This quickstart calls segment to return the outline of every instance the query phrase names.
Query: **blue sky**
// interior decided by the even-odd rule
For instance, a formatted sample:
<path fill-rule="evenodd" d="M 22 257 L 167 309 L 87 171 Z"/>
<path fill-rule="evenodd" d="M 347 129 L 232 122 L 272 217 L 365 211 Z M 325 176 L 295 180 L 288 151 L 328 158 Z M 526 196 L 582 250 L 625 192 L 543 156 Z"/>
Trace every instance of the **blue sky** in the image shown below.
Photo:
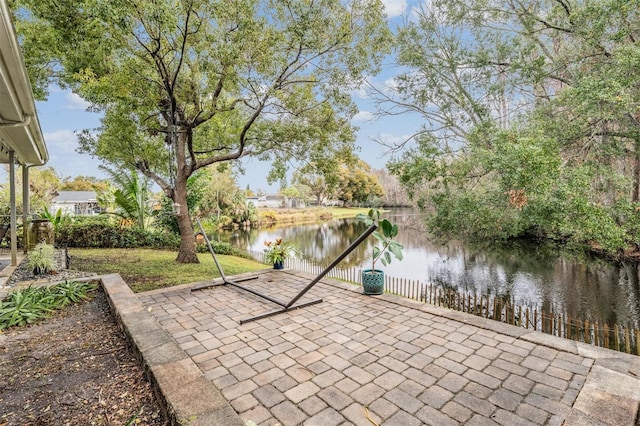
<path fill-rule="evenodd" d="M 50 157 L 47 166 L 53 167 L 61 178 L 83 176 L 107 177 L 97 168 L 101 162 L 86 155 L 77 154 L 76 150 L 78 145 L 75 132 L 85 129 L 92 129 L 99 126 L 101 114 L 86 111 L 88 104 L 74 93 L 53 87 L 46 102 L 37 102 L 38 115 Z M 386 148 L 374 140 L 380 139 L 392 142 L 402 141 L 415 132 L 420 126 L 419 118 L 407 116 L 399 116 L 374 119 L 375 107 L 364 90 L 353 92 L 353 98 L 361 111 L 352 119 L 352 124 L 359 128 L 356 143 L 360 147 L 359 156 L 374 168 L 382 169 L 390 158 Z M 255 190 L 261 189 L 267 192 L 277 192 L 278 184 L 269 187 L 266 181 L 269 165 L 253 159 L 244 160 L 245 174 L 238 176 L 238 185 L 243 188 L 248 185 Z M 383 0 L 390 24 L 394 28 L 408 8 L 406 0 Z M 376 86 L 391 81 L 395 71 L 390 64 L 381 74 L 370 79 Z"/>

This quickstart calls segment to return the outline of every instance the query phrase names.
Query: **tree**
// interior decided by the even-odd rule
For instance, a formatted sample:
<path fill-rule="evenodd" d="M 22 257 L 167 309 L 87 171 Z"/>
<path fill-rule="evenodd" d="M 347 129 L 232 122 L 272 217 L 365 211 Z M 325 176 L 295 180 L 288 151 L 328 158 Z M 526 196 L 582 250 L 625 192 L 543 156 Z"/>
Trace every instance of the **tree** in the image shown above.
<path fill-rule="evenodd" d="M 362 160 L 358 160 L 355 164 L 351 165 L 344 164 L 340 167 L 338 181 L 338 186 L 336 192 L 336 197 L 344 203 L 352 203 L 359 204 L 372 203 L 376 197 L 381 197 L 385 195 L 375 176 L 371 174 L 371 167 Z"/>
<path fill-rule="evenodd" d="M 53 200 L 57 195 L 58 187 L 60 183 L 60 179 L 53 167 L 45 167 L 43 168 L 34 168 L 30 170 L 29 185 L 29 193 L 30 213 L 43 211 L 45 207 L 50 206 Z M 0 185 L 0 203 L 5 207 L 0 210 L 0 214 L 9 215 L 9 184 Z M 16 190 L 17 209 L 18 213 L 22 213 L 23 208 L 22 203 L 22 174 L 16 174 L 16 182 L 15 186 Z M 8 169 L 6 173 L 8 177 Z"/>
<path fill-rule="evenodd" d="M 637 76 L 638 54 L 637 41 L 640 36 L 639 1 L 604 0 L 590 3 L 570 0 L 521 1 L 475 0 L 437 0 L 422 8 L 397 34 L 398 63 L 408 70 L 396 79 L 394 88 L 377 88 L 382 113 L 419 113 L 426 124 L 390 167 L 420 205 L 434 210 L 430 221 L 432 228 L 488 238 L 533 235 L 595 243 L 613 252 L 638 239 L 638 219 L 633 212 L 640 197 L 640 156 Z"/>
<path fill-rule="evenodd" d="M 386 206 L 409 206 L 410 204 L 408 196 L 406 192 L 398 180 L 397 176 L 390 174 L 386 169 L 382 169 L 378 170 L 373 170 L 372 174 L 377 180 L 382 188 L 384 195 L 383 204 Z"/>
<path fill-rule="evenodd" d="M 135 168 L 154 181 L 173 202 L 187 207 L 187 180 L 195 171 L 213 164 L 235 160 L 250 155 L 272 161 L 275 175 L 283 176 L 290 158 L 319 160 L 353 148 L 353 133 L 348 121 L 355 109 L 346 93 L 361 82 L 362 76 L 376 71 L 387 45 L 388 33 L 380 0 L 353 0 L 347 3 L 337 0 L 304 1 L 248 0 L 226 1 L 192 0 L 139 1 L 85 0 L 63 3 L 35 0 L 19 1 L 27 12 L 18 14 L 19 29 L 35 84 L 42 88 L 46 78 L 69 86 L 105 115 L 98 135 L 85 131 L 80 139 L 81 152 L 96 156 L 122 169 Z M 181 240 L 177 261 L 197 262 L 191 216 L 186 212 L 178 217 Z M 48 64 L 51 73 L 43 76 Z"/>
<path fill-rule="evenodd" d="M 293 180 L 297 184 L 308 188 L 310 193 L 315 199 L 318 206 L 333 196 L 338 184 L 338 173 L 340 162 L 336 160 L 332 161 L 314 162 L 305 165 L 296 171 L 293 176 Z"/>
<path fill-rule="evenodd" d="M 95 177 L 91 176 L 77 176 L 72 179 L 70 177 L 64 178 L 62 182 L 59 187 L 59 190 L 68 191 L 93 191 L 97 188 L 101 190 L 106 189 L 107 183 L 103 179 L 99 179 Z"/>

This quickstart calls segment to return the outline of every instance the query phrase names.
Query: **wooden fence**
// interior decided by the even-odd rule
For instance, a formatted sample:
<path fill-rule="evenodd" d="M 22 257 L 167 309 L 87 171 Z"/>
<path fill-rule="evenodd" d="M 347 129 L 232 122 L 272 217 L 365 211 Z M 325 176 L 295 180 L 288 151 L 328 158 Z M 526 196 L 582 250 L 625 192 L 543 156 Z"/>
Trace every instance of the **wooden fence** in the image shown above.
<path fill-rule="evenodd" d="M 420 281 L 394 277 L 385 274 L 385 292 L 422 302 L 455 310 L 525 328 L 539 331 L 561 337 L 640 356 L 640 330 L 628 325 L 608 324 L 595 320 L 572 317 L 566 313 L 552 312 L 545 312 L 539 309 L 517 305 L 512 301 L 499 297 L 481 296 L 470 293 L 464 293 Z M 326 276 L 353 283 L 361 284 L 361 268 L 334 268 Z M 318 275 L 327 266 L 314 264 L 298 258 L 285 260 L 286 267 L 314 275 Z M 263 253 L 254 251 L 252 255 L 259 260 L 263 260 Z"/>

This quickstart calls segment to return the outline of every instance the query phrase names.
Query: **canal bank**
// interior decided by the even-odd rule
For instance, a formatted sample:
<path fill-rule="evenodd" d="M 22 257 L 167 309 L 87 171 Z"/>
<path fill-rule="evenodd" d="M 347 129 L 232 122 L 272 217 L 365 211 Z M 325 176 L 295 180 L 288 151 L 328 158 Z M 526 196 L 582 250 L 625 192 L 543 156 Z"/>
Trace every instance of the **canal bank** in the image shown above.
<path fill-rule="evenodd" d="M 404 245 L 404 260 L 383 267 L 387 276 L 419 282 L 426 286 L 435 285 L 445 290 L 508 301 L 523 308 L 548 314 L 583 322 L 597 323 L 602 329 L 605 324 L 612 330 L 617 326 L 638 330 L 640 326 L 640 264 L 633 262 L 611 262 L 601 258 L 564 250 L 552 245 L 530 244 L 520 241 L 503 244 L 466 244 L 455 241 L 442 242 L 431 239 L 423 228 L 421 216 L 404 211 L 393 213 L 393 221 L 400 223 L 399 241 Z M 294 244 L 299 250 L 301 259 L 317 265 L 328 264 L 365 230 L 365 225 L 355 220 L 342 219 L 327 222 L 221 233 L 214 238 L 229 242 L 240 248 L 260 253 L 264 248 L 264 242 L 282 238 Z M 372 238 L 356 249 L 338 268 L 362 268 L 368 264 L 373 242 Z"/>

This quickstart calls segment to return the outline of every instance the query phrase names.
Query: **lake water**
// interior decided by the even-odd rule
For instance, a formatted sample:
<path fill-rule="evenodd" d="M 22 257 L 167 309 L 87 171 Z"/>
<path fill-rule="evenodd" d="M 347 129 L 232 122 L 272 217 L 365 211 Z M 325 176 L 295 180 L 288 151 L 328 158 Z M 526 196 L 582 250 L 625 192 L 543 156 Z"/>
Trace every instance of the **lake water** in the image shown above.
<path fill-rule="evenodd" d="M 535 244 L 524 242 L 511 242 L 503 244 L 465 244 L 455 241 L 437 242 L 425 230 L 420 216 L 413 211 L 399 210 L 385 215 L 400 225 L 399 240 L 404 246 L 402 262 L 394 260 L 386 267 L 376 262 L 376 269 L 383 269 L 387 275 L 421 281 L 480 295 L 499 296 L 512 299 L 518 304 L 566 313 L 574 317 L 603 321 L 612 324 L 626 324 L 638 328 L 640 317 L 640 270 L 637 262 L 611 262 L 593 256 L 572 253 L 549 244 Z M 293 242 L 304 259 L 319 264 L 328 264 L 347 248 L 367 227 L 362 223 L 351 219 L 342 219 L 323 223 L 223 232 L 213 237 L 251 251 L 263 252 L 264 242 L 282 238 Z M 339 266 L 369 268 L 373 241 L 372 236 L 345 259 Z"/>

